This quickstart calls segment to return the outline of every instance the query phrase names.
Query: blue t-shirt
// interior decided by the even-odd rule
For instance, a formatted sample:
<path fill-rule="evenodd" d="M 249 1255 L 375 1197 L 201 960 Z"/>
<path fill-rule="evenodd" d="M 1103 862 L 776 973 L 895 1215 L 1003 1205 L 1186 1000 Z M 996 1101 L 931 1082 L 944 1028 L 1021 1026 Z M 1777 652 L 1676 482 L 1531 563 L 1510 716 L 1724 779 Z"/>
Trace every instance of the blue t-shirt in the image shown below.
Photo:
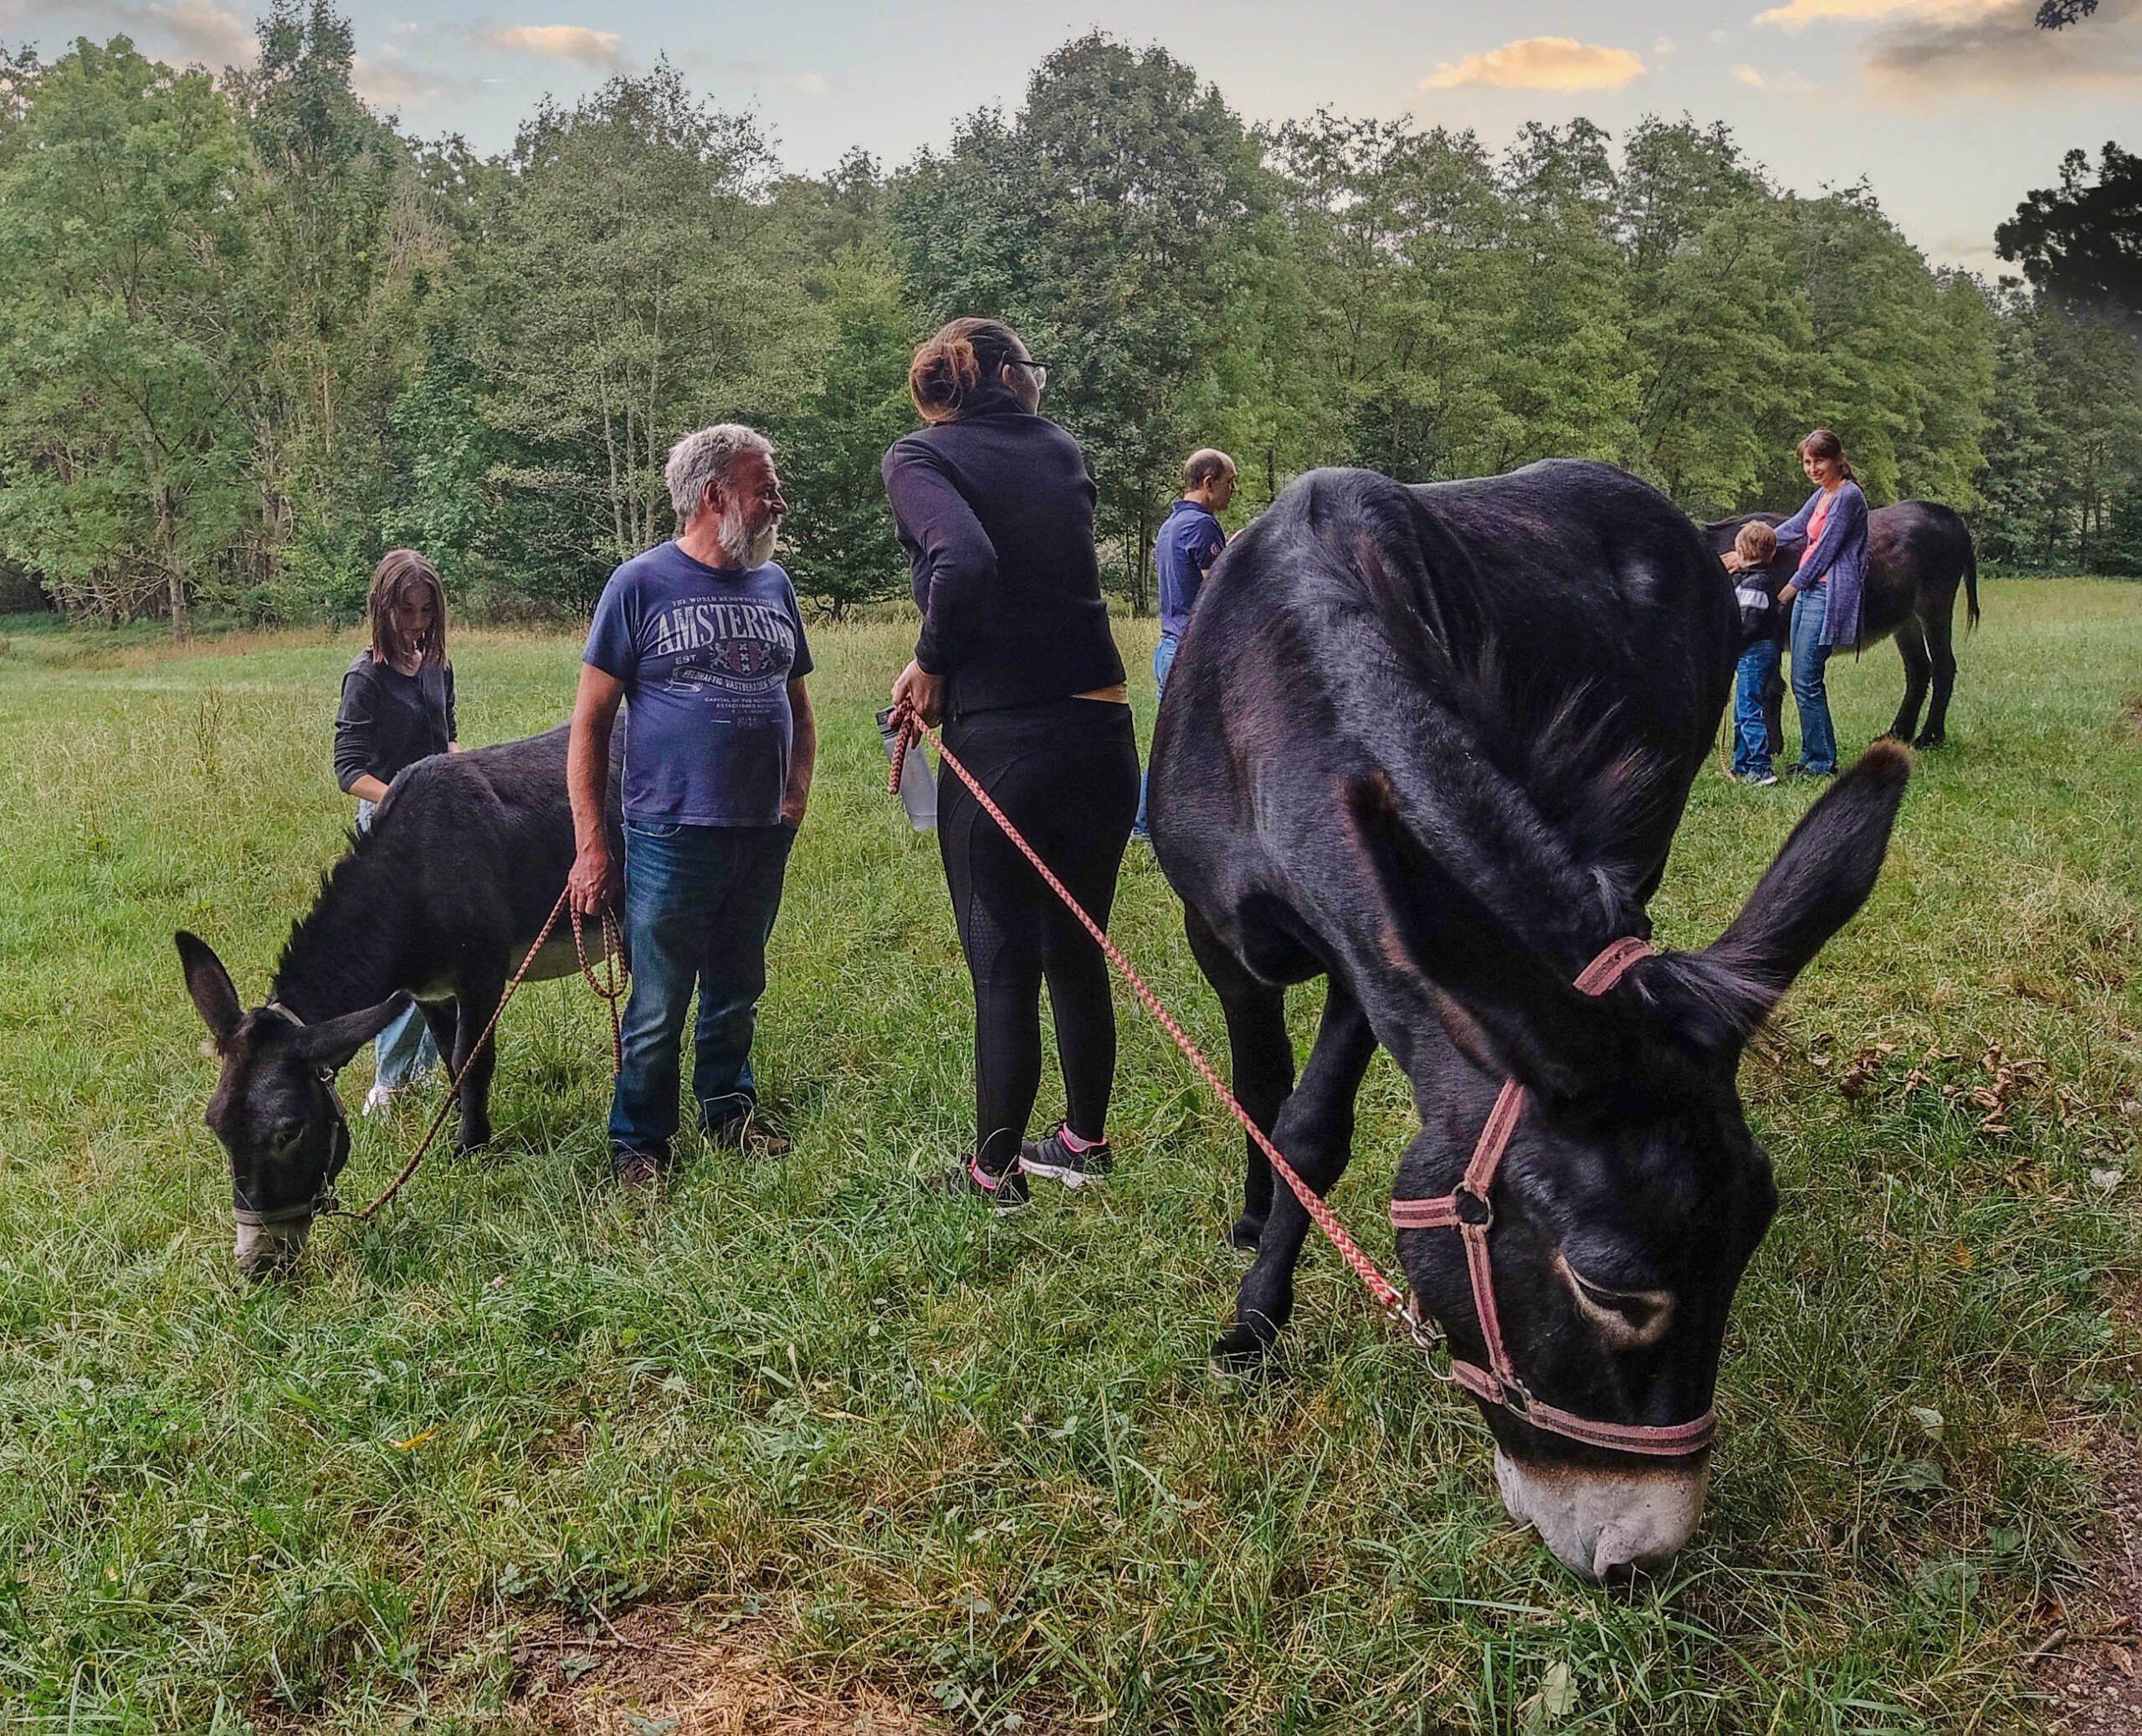
<path fill-rule="evenodd" d="M 622 810 L 628 820 L 731 827 L 771 825 L 777 822 L 789 769 L 794 722 L 786 684 L 813 668 L 792 585 L 781 566 L 771 562 L 751 569 L 716 569 L 694 560 L 671 540 L 617 567 L 597 602 L 582 660 L 623 683 L 628 711 Z"/>
<path fill-rule="evenodd" d="M 1186 499 L 1178 499 L 1156 535 L 1155 551 L 1163 633 L 1181 638 L 1203 582 L 1225 544 L 1226 535 L 1216 517 L 1207 510 Z"/>

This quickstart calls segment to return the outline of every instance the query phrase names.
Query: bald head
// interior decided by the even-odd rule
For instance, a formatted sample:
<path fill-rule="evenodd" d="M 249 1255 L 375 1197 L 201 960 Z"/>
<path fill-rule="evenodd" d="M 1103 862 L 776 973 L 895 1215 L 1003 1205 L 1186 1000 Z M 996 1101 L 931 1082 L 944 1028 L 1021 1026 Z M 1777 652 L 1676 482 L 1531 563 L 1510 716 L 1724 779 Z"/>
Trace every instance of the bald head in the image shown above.
<path fill-rule="evenodd" d="M 1236 467 L 1232 459 L 1224 452 L 1214 448 L 1202 448 L 1195 452 L 1184 462 L 1185 497 L 1216 513 L 1225 510 L 1232 499 L 1235 487 Z"/>

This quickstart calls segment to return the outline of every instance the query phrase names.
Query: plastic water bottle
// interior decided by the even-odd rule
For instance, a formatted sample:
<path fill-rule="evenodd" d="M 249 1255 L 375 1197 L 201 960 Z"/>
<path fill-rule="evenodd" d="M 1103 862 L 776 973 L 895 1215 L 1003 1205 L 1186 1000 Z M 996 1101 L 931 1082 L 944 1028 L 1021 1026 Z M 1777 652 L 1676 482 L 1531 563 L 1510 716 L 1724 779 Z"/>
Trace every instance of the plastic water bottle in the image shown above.
<path fill-rule="evenodd" d="M 930 761 L 920 735 L 909 746 L 902 771 L 900 796 L 913 830 L 919 832 L 934 830 L 936 823 L 936 790 Z M 893 712 L 889 707 L 877 713 L 877 722 L 889 764 L 897 750 L 898 735 L 892 724 Z"/>

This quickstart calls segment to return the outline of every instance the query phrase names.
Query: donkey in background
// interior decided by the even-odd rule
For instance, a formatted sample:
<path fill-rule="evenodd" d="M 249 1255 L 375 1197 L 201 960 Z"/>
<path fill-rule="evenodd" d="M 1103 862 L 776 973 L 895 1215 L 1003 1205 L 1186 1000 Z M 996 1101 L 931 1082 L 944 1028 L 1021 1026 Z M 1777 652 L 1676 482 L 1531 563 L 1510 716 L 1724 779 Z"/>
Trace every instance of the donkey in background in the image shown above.
<path fill-rule="evenodd" d="M 295 1259 L 350 1153 L 350 1134 L 334 1082 L 341 1068 L 414 998 L 455 1075 L 462 1073 L 456 1143 L 464 1151 L 487 1143 L 497 1037 L 471 1060 L 471 1051 L 561 891 L 576 852 L 565 775 L 567 725 L 532 737 L 418 762 L 396 777 L 368 832 L 353 837 L 346 857 L 325 874 L 312 910 L 296 923 L 277 965 L 266 1003 L 247 1011 L 221 960 L 207 943 L 183 930 L 175 936 L 190 996 L 213 1038 L 223 1069 L 205 1117 L 232 1162 L 236 1263 L 248 1278 L 262 1278 Z M 561 976 L 579 968 L 570 929 L 555 931 L 527 974 L 531 981 Z M 623 730 L 615 732 L 608 825 L 612 859 L 623 860 L 617 761 L 623 752 Z M 591 960 L 600 956 L 600 931 L 587 932 Z"/>

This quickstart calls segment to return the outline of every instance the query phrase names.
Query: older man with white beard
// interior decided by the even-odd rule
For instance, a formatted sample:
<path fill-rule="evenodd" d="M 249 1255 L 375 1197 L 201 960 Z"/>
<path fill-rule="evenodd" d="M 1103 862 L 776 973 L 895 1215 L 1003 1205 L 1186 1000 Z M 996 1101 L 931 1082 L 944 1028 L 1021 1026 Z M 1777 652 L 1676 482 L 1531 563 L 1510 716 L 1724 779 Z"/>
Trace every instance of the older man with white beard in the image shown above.
<path fill-rule="evenodd" d="M 806 807 L 815 760 L 815 725 L 804 680 L 812 666 L 792 584 L 771 558 L 785 504 L 769 442 L 749 428 L 724 423 L 687 435 L 672 448 L 664 474 L 680 528 L 677 538 L 628 561 L 612 574 L 594 611 L 571 730 L 567 772 L 578 852 L 567 883 L 575 909 L 593 914 L 614 884 L 602 826 L 612 730 L 620 702 L 630 708 L 622 800 L 625 845 L 623 918 L 633 972 L 609 1132 L 615 1173 L 628 1188 L 649 1190 L 667 1173 L 679 1116 L 680 1037 L 694 986 L 699 996 L 691 1088 L 702 1132 L 710 1141 L 766 1157 L 787 1151 L 787 1140 L 759 1121 L 750 1057 L 767 943 L 779 905 L 788 854 Z"/>

